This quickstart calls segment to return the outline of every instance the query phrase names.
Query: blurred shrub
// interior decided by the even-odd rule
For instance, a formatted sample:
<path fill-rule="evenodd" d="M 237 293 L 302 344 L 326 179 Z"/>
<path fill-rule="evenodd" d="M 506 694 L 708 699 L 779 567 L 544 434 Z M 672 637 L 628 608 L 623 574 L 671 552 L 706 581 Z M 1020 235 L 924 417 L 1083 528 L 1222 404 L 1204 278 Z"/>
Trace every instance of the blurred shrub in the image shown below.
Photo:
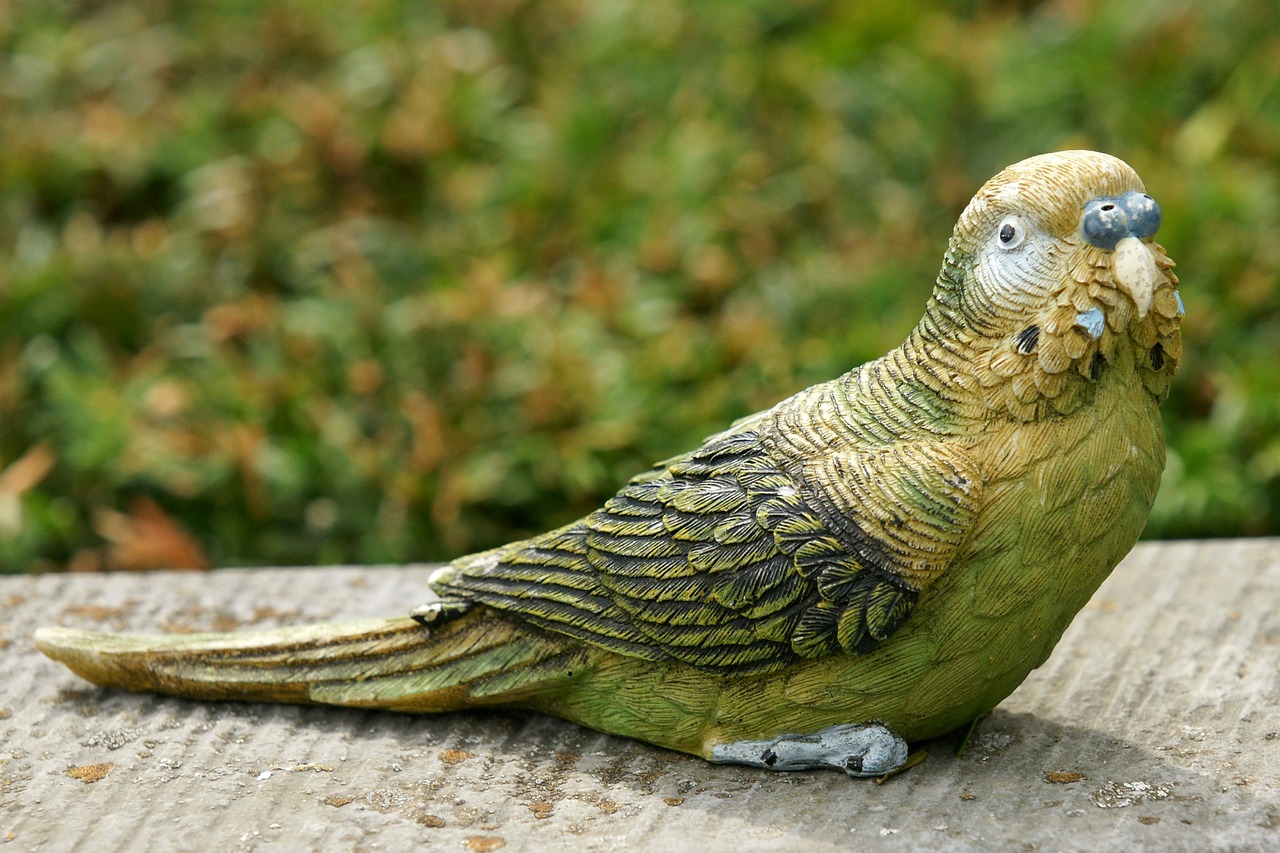
<path fill-rule="evenodd" d="M 174 541 L 168 552 L 222 565 L 431 560 L 484 547 L 567 521 L 591 509 L 635 471 L 810 383 L 831 377 L 896 345 L 920 313 L 954 218 L 978 184 L 1006 164 L 1048 149 L 1082 146 L 1111 151 L 1133 163 L 1166 210 L 1162 240 L 1179 263 L 1188 310 L 1186 366 L 1167 411 L 1171 464 L 1148 535 L 1162 537 L 1280 533 L 1280 239 L 1280 30 L 1270 3 L 996 3 L 854 2 L 479 0 L 181 4 L 153 1 L 0 3 L 0 561 L 5 569 L 132 567 L 139 541 Z"/>

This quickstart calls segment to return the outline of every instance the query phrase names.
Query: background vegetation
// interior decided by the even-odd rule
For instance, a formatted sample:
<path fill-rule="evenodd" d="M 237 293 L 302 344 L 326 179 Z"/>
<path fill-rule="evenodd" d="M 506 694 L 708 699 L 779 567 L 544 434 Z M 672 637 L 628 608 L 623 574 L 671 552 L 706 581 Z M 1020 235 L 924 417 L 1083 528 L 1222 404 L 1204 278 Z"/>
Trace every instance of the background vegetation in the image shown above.
<path fill-rule="evenodd" d="M 1269 0 L 999 3 L 776 0 L 389 0 L 113 3 L 0 0 L 0 565 L 4 570 L 436 560 L 551 527 L 591 509 L 633 473 L 799 388 L 835 375 L 899 343 L 923 306 L 955 216 L 980 183 L 1007 163 L 1056 147 L 1093 147 L 1119 154 L 1139 170 L 1166 213 L 1161 239 L 1178 263 L 1189 313 L 1184 371 L 1166 410 L 1171 465 L 1147 536 L 1188 537 L 1280 533 L 1280 26 Z"/>

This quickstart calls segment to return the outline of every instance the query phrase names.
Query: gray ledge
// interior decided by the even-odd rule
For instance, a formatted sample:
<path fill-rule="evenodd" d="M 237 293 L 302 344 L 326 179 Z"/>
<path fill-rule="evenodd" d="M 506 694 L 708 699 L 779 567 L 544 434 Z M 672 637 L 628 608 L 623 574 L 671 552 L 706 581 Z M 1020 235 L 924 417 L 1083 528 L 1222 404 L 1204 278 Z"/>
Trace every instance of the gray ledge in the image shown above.
<path fill-rule="evenodd" d="M 204 704 L 96 689 L 37 654 L 29 635 L 47 624 L 118 630 L 211 630 L 396 614 L 417 602 L 432 567 L 327 568 L 122 575 L 68 575 L 0 578 L 4 675 L 0 680 L 0 840 L 15 850 L 403 850 L 409 845 L 464 851 L 563 849 L 583 850 L 1112 849 L 1276 849 L 1280 844 L 1280 540 L 1143 543 L 1120 567 L 1073 624 L 1050 660 L 981 725 L 959 759 L 951 739 L 927 743 L 927 761 L 882 785 L 829 771 L 779 774 L 711 764 L 540 716 L 506 713 L 412 717 L 337 709 Z"/>

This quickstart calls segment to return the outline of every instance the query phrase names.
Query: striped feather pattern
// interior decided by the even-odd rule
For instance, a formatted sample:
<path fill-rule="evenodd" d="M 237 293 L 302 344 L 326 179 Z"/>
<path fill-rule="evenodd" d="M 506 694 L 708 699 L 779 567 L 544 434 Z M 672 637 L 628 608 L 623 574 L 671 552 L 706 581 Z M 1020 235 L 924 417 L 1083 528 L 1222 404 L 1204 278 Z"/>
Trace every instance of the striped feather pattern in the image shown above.
<path fill-rule="evenodd" d="M 811 508 L 792 477 L 776 463 L 760 430 L 743 430 L 715 438 L 695 452 L 667 461 L 631 483 L 599 510 L 578 523 L 500 552 L 495 559 L 461 564 L 435 584 L 439 594 L 476 601 L 546 628 L 617 652 L 653 660 L 674 659 L 718 674 L 773 671 L 795 660 L 839 651 L 866 652 L 891 634 L 906 617 L 917 594 L 850 519 L 843 519 L 844 541 Z"/>

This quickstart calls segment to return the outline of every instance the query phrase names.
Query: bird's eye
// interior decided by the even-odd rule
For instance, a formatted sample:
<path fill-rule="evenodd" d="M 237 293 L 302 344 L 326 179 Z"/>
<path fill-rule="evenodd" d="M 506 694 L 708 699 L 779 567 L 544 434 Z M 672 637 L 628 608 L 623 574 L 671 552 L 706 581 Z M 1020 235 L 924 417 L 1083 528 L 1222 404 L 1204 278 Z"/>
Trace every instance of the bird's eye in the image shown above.
<path fill-rule="evenodd" d="M 998 239 L 1000 247 L 1005 250 L 1011 250 L 1017 248 L 1024 240 L 1026 233 L 1026 228 L 1017 216 L 1011 215 L 1004 218 L 1000 224 L 998 231 Z"/>

